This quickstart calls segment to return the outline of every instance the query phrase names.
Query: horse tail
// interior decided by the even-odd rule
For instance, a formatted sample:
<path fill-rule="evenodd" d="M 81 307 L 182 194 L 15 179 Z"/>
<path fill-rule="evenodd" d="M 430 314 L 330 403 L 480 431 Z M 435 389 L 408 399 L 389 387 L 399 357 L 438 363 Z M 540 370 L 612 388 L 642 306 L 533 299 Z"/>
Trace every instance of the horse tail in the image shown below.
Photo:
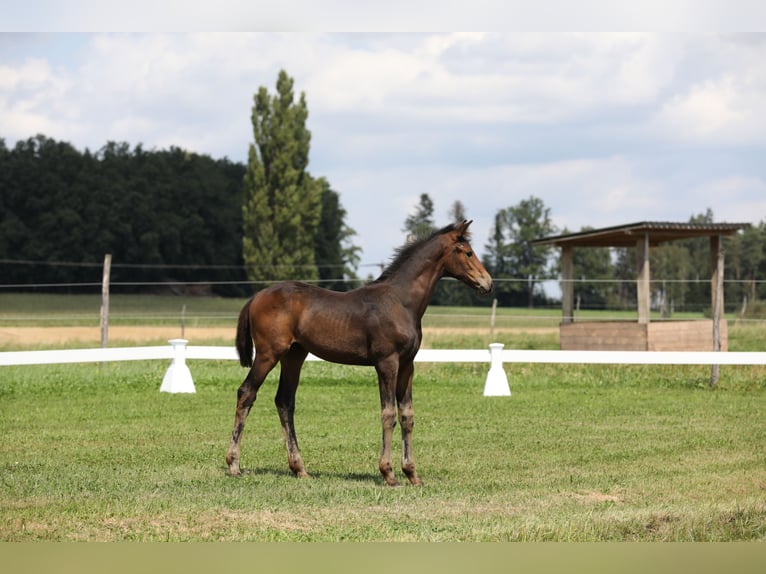
<path fill-rule="evenodd" d="M 249 310 L 253 300 L 252 296 L 245 304 L 242 309 L 239 316 L 236 335 L 236 348 L 238 353 L 241 366 L 246 367 L 253 367 L 253 342 L 250 330 Z"/>

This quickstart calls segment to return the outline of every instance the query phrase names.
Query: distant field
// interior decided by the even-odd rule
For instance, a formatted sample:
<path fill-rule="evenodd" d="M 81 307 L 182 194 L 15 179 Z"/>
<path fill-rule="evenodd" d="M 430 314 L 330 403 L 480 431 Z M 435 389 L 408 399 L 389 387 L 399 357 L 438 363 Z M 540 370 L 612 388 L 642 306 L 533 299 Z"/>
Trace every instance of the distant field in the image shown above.
<path fill-rule="evenodd" d="M 110 295 L 110 325 L 180 325 L 184 306 L 187 326 L 224 326 L 236 320 L 245 299 L 210 297 L 198 297 L 143 295 Z M 19 294 L 0 293 L 0 326 L 99 326 L 101 295 Z"/>
<path fill-rule="evenodd" d="M 184 312 L 187 326 L 225 326 L 235 322 L 245 299 L 234 298 L 144 295 L 111 295 L 110 300 L 110 325 L 179 325 Z M 19 294 L 0 293 L 0 326 L 68 325 L 98 325 L 101 302 L 101 295 Z M 491 310 L 488 300 L 488 307 L 450 307 L 430 306 L 424 319 L 424 326 L 441 327 L 489 327 Z M 496 319 L 496 328 L 557 327 L 561 316 L 559 308 L 514 308 L 497 308 Z M 636 313 L 629 311 L 581 311 L 577 316 L 584 319 L 601 320 L 635 319 Z M 703 317 L 698 313 L 677 313 L 673 318 L 682 319 Z"/>
<path fill-rule="evenodd" d="M 112 295 L 110 299 L 110 345 L 163 344 L 168 339 L 183 336 L 196 344 L 231 345 L 237 318 L 245 299 L 144 295 Z M 99 319 L 101 295 L 0 294 L 0 350 L 98 345 L 100 341 Z M 502 342 L 508 347 L 528 349 L 558 349 L 558 327 L 561 317 L 561 309 L 498 308 L 494 328 L 490 328 L 491 307 L 432 307 L 428 309 L 424 318 L 424 348 L 471 348 L 484 347 L 491 342 Z M 737 322 L 732 316 L 729 327 L 729 346 L 731 350 L 765 350 L 762 341 L 766 340 L 766 322 Z M 636 316 L 633 311 L 582 311 L 576 318 L 591 320 L 635 320 Z M 673 319 L 689 319 L 702 318 L 701 314 L 677 313 Z"/>

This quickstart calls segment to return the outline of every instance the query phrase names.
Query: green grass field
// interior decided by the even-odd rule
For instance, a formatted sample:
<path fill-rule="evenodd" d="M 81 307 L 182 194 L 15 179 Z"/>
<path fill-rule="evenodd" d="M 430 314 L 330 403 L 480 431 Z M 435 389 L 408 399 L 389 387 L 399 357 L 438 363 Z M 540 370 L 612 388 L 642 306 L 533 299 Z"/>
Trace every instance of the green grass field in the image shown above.
<path fill-rule="evenodd" d="M 155 362 L 19 367 L 4 367 L 0 375 L 0 414 L 2 486 L 0 497 L 0 541 L 122 540 L 405 541 L 766 540 L 766 372 L 761 368 L 727 367 L 717 390 L 707 389 L 708 370 L 702 367 L 589 367 L 521 364 L 508 368 L 513 397 L 483 398 L 483 365 L 418 365 L 415 384 L 416 418 L 415 447 L 424 487 L 385 488 L 377 471 L 380 428 L 376 387 L 371 370 L 318 363 L 307 364 L 298 397 L 297 428 L 310 479 L 298 480 L 288 471 L 280 427 L 273 404 L 274 380 L 268 381 L 250 416 L 243 443 L 243 478 L 228 478 L 223 458 L 231 428 L 236 389 L 244 372 L 232 362 L 192 361 L 197 394 L 169 395 L 158 391 L 166 364 Z"/>
<path fill-rule="evenodd" d="M 377 469 L 380 437 L 379 404 L 373 370 L 308 362 L 297 398 L 296 427 L 310 479 L 298 480 L 290 473 L 273 400 L 276 373 L 266 382 L 251 414 L 243 441 L 241 478 L 227 477 L 224 456 L 231 430 L 237 388 L 245 373 L 235 362 L 189 361 L 198 392 L 193 395 L 170 395 L 158 392 L 167 365 L 164 361 L 0 368 L 0 541 L 189 541 L 766 541 L 766 367 L 722 367 L 717 389 L 709 389 L 709 367 L 534 365 L 506 365 L 513 397 L 482 397 L 487 365 L 417 364 L 415 378 L 415 450 L 424 487 L 385 488 Z M 46 305 L 60 306 L 65 302 L 55 297 L 42 304 L 24 296 L 13 301 L 0 296 L 0 321 L 41 324 Z M 730 325 L 730 350 L 763 350 L 764 329 L 756 325 Z M 556 348 L 556 335 L 527 332 L 523 329 L 502 335 L 508 348 Z M 459 332 L 433 336 L 433 346 L 480 348 L 489 335 Z M 461 326 L 465 316 L 489 311 L 432 309 L 427 318 L 449 328 Z M 242 301 L 207 300 L 208 313 L 236 314 Z M 148 298 L 153 320 L 178 302 L 164 298 Z M 143 310 L 137 298 L 115 299 L 116 308 Z M 518 325 L 526 315 L 503 309 Z M 71 302 L 63 306 L 76 316 L 81 303 Z"/>

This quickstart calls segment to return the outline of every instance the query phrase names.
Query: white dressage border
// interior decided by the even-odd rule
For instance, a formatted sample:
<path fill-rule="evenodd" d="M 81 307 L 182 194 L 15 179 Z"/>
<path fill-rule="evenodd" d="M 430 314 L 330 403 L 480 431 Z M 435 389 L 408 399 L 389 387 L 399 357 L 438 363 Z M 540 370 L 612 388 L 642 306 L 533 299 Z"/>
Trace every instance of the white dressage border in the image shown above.
<path fill-rule="evenodd" d="M 602 351 L 522 350 L 505 349 L 499 352 L 502 363 L 616 364 L 740 365 L 766 365 L 766 352 L 700 352 Z M 164 346 L 129 347 L 0 352 L 0 366 L 123 361 L 173 359 L 175 355 L 172 344 Z M 417 362 L 490 363 L 491 355 L 489 349 L 456 350 L 434 349 L 421 349 L 415 358 Z M 185 353 L 186 359 L 239 360 L 234 347 L 186 345 Z M 322 360 L 310 353 L 306 360 Z"/>
<path fill-rule="evenodd" d="M 511 396 L 511 391 L 503 363 L 617 364 L 752 365 L 766 365 L 766 352 L 658 352 L 636 351 L 572 351 L 550 350 L 503 350 L 503 343 L 491 343 L 488 350 L 459 350 L 421 349 L 414 359 L 419 362 L 464 363 L 490 363 L 484 387 L 484 396 Z M 4 352 L 0 353 L 0 366 L 147 360 L 172 359 L 160 387 L 161 392 L 180 393 L 196 393 L 194 382 L 185 360 L 239 360 L 235 347 L 205 346 L 189 346 L 186 339 L 171 339 L 168 346 L 105 348 Z M 322 360 L 309 353 L 307 360 Z"/>

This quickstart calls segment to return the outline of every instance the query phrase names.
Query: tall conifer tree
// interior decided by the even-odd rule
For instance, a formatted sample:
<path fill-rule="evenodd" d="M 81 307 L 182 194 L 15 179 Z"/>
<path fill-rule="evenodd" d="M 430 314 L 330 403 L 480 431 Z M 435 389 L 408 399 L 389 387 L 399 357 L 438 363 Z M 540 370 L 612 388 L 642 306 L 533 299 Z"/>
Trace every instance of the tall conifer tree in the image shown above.
<path fill-rule="evenodd" d="M 413 213 L 406 218 L 403 230 L 407 233 L 408 240 L 415 240 L 424 238 L 431 234 L 436 228 L 433 217 L 434 209 L 433 201 L 427 193 L 421 193 L 420 200 Z"/>
<path fill-rule="evenodd" d="M 321 188 L 307 171 L 311 133 L 305 126 L 308 113 L 304 92 L 295 102 L 292 80 L 283 69 L 278 76 L 275 95 L 270 96 L 266 88 L 261 86 L 255 97 L 252 112 L 254 143 L 250 144 L 248 164 L 244 180 L 243 223 L 243 255 L 250 281 L 265 282 L 291 278 L 309 280 L 316 279 L 318 275 L 315 261 L 314 239 L 321 214 Z"/>

